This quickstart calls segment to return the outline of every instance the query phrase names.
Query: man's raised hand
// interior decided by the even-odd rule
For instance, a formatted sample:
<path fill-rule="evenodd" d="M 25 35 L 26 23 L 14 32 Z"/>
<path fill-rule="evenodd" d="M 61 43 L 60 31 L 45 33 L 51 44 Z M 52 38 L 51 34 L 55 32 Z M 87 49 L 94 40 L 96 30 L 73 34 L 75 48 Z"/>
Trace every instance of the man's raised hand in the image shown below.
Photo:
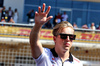
<path fill-rule="evenodd" d="M 41 9 L 40 5 L 38 8 L 38 12 L 35 12 L 35 25 L 41 26 L 47 22 L 52 18 L 54 17 L 52 16 L 47 17 L 48 13 L 49 14 L 51 7 L 52 6 L 48 6 L 47 10 L 46 11 L 45 13 L 45 5 L 46 7 L 45 3 L 43 3 L 42 10 Z"/>

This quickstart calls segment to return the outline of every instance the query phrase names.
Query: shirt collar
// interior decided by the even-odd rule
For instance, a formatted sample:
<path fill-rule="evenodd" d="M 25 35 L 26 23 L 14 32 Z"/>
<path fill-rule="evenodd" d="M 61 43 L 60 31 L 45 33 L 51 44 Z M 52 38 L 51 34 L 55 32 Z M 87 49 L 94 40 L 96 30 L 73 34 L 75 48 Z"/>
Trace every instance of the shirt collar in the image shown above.
<path fill-rule="evenodd" d="M 58 55 L 55 50 L 55 48 L 49 50 L 52 52 L 52 53 L 54 57 L 58 57 Z M 71 53 L 69 51 L 70 56 L 69 54 L 69 61 L 72 62 L 73 62 L 73 58 Z"/>

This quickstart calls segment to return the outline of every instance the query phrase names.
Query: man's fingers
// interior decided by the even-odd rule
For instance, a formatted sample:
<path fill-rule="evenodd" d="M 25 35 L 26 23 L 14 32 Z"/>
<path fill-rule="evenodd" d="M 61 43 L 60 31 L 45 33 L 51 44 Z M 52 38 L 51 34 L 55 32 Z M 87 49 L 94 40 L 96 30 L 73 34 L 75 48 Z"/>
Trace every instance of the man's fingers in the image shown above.
<path fill-rule="evenodd" d="M 47 8 L 46 13 L 47 14 L 50 12 L 51 6 L 48 6 L 48 10 Z"/>
<path fill-rule="evenodd" d="M 39 15 L 38 14 L 37 10 L 35 13 L 35 16 Z"/>
<path fill-rule="evenodd" d="M 45 5 L 46 7 L 45 3 L 43 3 L 42 10 L 43 13 L 45 10 Z"/>
<path fill-rule="evenodd" d="M 40 14 L 41 12 L 41 7 L 39 5 L 38 10 Z"/>
<path fill-rule="evenodd" d="M 52 17 L 53 19 L 53 16 L 49 16 L 46 21 L 47 23 Z"/>

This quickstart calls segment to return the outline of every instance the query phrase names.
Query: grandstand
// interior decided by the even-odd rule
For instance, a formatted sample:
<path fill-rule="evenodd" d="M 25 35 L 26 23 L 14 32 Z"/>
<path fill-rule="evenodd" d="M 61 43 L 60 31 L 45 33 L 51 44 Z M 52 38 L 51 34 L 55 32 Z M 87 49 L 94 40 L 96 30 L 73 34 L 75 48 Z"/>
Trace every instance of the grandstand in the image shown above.
<path fill-rule="evenodd" d="M 1 65 L 4 64 L 4 66 L 21 66 L 19 65 L 27 66 L 31 66 L 36 65 L 35 62 L 32 57 L 31 52 L 29 41 L 29 34 L 31 30 L 31 27 L 34 25 L 28 25 L 22 24 L 22 26 L 21 28 L 21 24 L 13 24 L 5 23 L 5 26 L 0 26 L 0 49 L 1 47 L 0 52 L 0 63 Z M 80 29 L 75 29 L 75 34 L 77 35 L 76 39 L 73 43 L 73 45 L 71 49 L 72 54 L 76 56 L 78 58 L 83 62 L 84 66 L 90 66 L 88 65 L 95 66 L 99 66 L 100 62 L 99 64 L 100 58 L 100 40 L 99 36 L 100 36 L 98 32 L 100 30 L 95 30 L 95 33 L 92 34 L 91 32 L 92 30 L 87 29 L 83 29 L 79 28 Z M 41 35 L 40 40 L 44 47 L 53 48 L 54 46 L 54 42 L 52 40 L 52 29 L 42 29 L 41 31 Z M 98 37 L 96 36 L 97 34 L 98 36 Z M 96 37 L 97 39 L 94 38 Z M 1 22 L 0 24 L 2 24 Z M 85 30 L 85 32 L 83 31 Z"/>

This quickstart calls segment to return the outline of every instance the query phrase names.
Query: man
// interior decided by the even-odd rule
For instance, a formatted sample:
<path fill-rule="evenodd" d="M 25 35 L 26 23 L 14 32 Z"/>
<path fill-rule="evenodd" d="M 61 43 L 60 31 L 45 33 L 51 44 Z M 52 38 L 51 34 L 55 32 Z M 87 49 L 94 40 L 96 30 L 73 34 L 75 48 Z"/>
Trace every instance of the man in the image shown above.
<path fill-rule="evenodd" d="M 6 8 L 4 5 L 3 7 L 0 11 L 1 15 L 1 20 L 2 18 L 7 19 L 5 18 L 6 16 L 7 11 L 5 10 Z"/>
<path fill-rule="evenodd" d="M 34 10 L 33 9 L 29 11 L 27 15 L 28 17 L 28 22 L 31 23 L 29 22 L 33 23 L 34 21 Z"/>
<path fill-rule="evenodd" d="M 68 22 L 64 21 L 66 22 L 62 22 L 56 25 L 53 30 L 53 39 L 55 43 L 55 48 L 51 49 L 45 48 L 42 47 L 42 45 L 39 40 L 40 36 L 40 32 L 42 25 L 43 25 L 47 22 L 53 17 L 51 16 L 47 17 L 47 16 L 49 12 L 51 7 L 49 5 L 48 8 L 46 11 L 47 12 L 43 12 L 45 11 L 45 4 L 43 4 L 43 7 L 41 11 L 41 7 L 38 7 L 38 12 L 35 12 L 35 25 L 32 30 L 30 34 L 30 42 L 32 53 L 32 55 L 37 64 L 37 66 L 82 66 L 82 65 L 78 59 L 76 58 L 69 52 L 72 45 L 72 42 L 75 38 L 73 26 Z"/>
<path fill-rule="evenodd" d="M 68 16 L 64 10 L 64 14 L 62 14 L 62 15 L 61 18 L 62 16 L 62 21 L 68 21 Z"/>
<path fill-rule="evenodd" d="M 52 27 L 52 25 L 49 20 L 44 26 L 45 29 L 51 29 Z"/>
<path fill-rule="evenodd" d="M 13 16 L 13 10 L 12 12 L 11 7 L 9 7 L 8 14 L 8 22 L 10 22 Z"/>

